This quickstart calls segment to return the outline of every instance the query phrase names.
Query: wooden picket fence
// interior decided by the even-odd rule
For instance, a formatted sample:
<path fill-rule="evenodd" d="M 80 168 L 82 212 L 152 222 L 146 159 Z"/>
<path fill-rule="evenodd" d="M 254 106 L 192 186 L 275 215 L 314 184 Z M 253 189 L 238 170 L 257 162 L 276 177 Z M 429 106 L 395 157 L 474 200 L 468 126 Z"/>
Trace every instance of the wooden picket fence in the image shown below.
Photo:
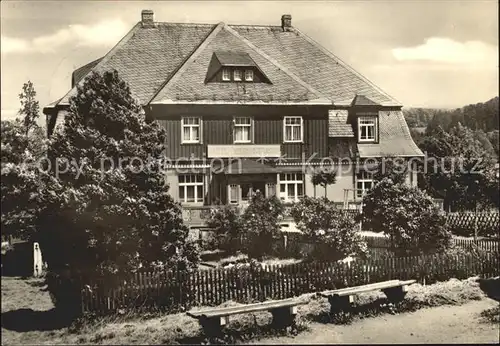
<path fill-rule="evenodd" d="M 500 242 L 497 240 L 491 239 L 484 239 L 478 240 L 462 238 L 457 238 L 453 237 L 452 240 L 452 244 L 459 247 L 470 250 L 474 249 L 478 249 L 489 252 L 500 252 Z M 369 248 L 375 248 L 386 249 L 390 248 L 390 240 L 386 237 L 364 236 L 365 241 L 366 241 Z"/>
<path fill-rule="evenodd" d="M 500 275 L 498 254 L 489 253 L 484 256 L 463 255 L 457 256 L 436 255 L 402 258 L 388 258 L 380 260 L 355 261 L 350 263 L 332 262 L 315 262 L 286 265 L 256 266 L 244 266 L 227 269 L 196 270 L 191 272 L 170 271 L 139 272 L 124 278 L 115 278 L 115 284 L 111 286 L 103 281 L 88 283 L 92 290 L 82 289 L 81 302 L 83 311 L 101 314 L 113 313 L 120 309 L 143 308 L 151 309 L 155 308 L 165 311 L 177 311 L 197 306 L 214 306 L 230 300 L 242 303 L 256 302 L 271 299 L 284 299 L 328 289 L 348 287 L 393 279 L 417 279 L 421 284 L 447 280 L 453 278 L 463 279 L 476 275 L 484 277 L 492 277 Z"/>
<path fill-rule="evenodd" d="M 455 235 L 472 236 L 477 232 L 477 235 L 482 236 L 489 236 L 499 235 L 500 220 L 498 212 L 455 212 L 446 214 L 447 224 Z"/>

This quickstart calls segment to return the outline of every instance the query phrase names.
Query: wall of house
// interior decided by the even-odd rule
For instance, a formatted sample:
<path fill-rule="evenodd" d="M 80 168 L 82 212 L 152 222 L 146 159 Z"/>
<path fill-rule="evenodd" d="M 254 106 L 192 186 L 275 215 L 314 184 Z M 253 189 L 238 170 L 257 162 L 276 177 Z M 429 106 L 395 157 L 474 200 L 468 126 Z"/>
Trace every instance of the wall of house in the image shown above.
<path fill-rule="evenodd" d="M 166 180 L 169 185 L 169 189 L 168 191 L 169 193 L 175 201 L 179 201 L 178 177 L 176 170 L 167 170 L 166 173 Z"/>
<path fill-rule="evenodd" d="M 254 144 L 280 144 L 282 153 L 287 158 L 301 158 L 303 153 L 308 157 L 316 152 L 316 157 L 328 157 L 328 107 L 322 106 L 307 107 L 303 106 L 227 105 L 153 105 L 147 115 L 157 120 L 167 131 L 166 155 L 171 159 L 188 158 L 203 159 L 206 154 L 207 144 L 233 144 L 233 116 L 243 116 L 254 117 Z M 182 144 L 181 116 L 202 116 L 202 136 L 200 144 Z M 283 116 L 302 116 L 304 121 L 304 143 L 283 143 Z"/>
<path fill-rule="evenodd" d="M 328 199 L 335 202 L 344 202 L 344 189 L 353 189 L 354 187 L 353 172 L 348 165 L 340 166 L 337 172 L 336 183 L 328 186 L 326 190 L 327 196 Z M 315 186 L 311 183 L 312 173 L 310 171 L 305 174 L 305 182 L 304 180 L 305 188 L 305 194 L 308 196 L 314 197 L 314 192 Z M 325 197 L 325 191 L 324 187 L 318 185 L 316 188 L 316 197 Z M 351 191 L 349 196 L 353 196 Z"/>

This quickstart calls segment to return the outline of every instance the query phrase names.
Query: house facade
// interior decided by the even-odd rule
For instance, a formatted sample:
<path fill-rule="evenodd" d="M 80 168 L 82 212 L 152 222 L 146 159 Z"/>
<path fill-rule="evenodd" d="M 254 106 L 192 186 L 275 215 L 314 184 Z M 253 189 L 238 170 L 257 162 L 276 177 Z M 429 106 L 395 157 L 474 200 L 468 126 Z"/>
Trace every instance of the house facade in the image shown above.
<path fill-rule="evenodd" d="M 214 24 L 187 24 L 156 22 L 152 11 L 143 10 L 141 19 L 121 41 L 104 56 L 74 71 L 71 90 L 60 99 L 44 108 L 50 135 L 63 120 L 71 97 L 75 94 L 77 85 L 92 71 L 116 70 L 129 85 L 134 96 L 143 106 L 147 116 L 159 122 L 167 130 L 166 155 L 168 166 L 166 173 L 171 195 L 188 209 L 201 208 L 216 203 L 244 205 L 254 191 L 259 190 L 267 196 L 276 195 L 285 202 L 295 202 L 305 195 L 327 196 L 345 207 L 360 202 L 362 195 L 374 184 L 370 169 L 380 157 L 399 157 L 410 161 L 423 155 L 413 141 L 401 110 L 402 105 L 319 44 L 292 25 L 290 15 L 282 15 L 280 25 L 272 26 Z M 325 189 L 310 183 L 313 170 L 332 168 L 337 172 L 336 182 Z M 416 185 L 416 172 L 407 175 L 407 184 Z"/>

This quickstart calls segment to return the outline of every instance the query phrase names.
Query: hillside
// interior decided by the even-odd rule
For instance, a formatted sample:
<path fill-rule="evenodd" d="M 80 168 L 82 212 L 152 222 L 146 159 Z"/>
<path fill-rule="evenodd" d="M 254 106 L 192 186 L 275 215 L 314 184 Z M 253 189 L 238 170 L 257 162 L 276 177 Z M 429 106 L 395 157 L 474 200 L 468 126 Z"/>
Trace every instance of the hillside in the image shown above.
<path fill-rule="evenodd" d="M 430 108 L 404 108 L 403 112 L 409 127 L 416 128 L 430 127 L 434 128 L 439 125 L 447 130 L 459 122 L 468 127 L 474 130 L 481 130 L 488 132 L 499 129 L 499 98 L 498 96 L 483 103 L 472 104 L 453 110 Z"/>

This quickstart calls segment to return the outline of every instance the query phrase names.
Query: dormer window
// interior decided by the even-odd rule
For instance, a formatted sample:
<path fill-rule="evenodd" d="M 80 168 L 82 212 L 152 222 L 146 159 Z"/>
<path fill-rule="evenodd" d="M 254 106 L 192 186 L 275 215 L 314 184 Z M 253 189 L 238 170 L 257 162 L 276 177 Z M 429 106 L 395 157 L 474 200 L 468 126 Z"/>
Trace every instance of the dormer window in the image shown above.
<path fill-rule="evenodd" d="M 253 81 L 254 77 L 254 75 L 253 70 L 248 69 L 246 70 L 245 71 L 245 81 Z"/>
<path fill-rule="evenodd" d="M 272 84 L 272 83 L 261 68 L 256 63 L 252 58 L 249 53 L 241 51 L 215 51 L 213 54 L 207 69 L 207 73 L 205 79 L 205 83 L 213 83 L 222 82 L 226 83 L 231 82 L 235 82 L 235 84 L 244 83 L 263 83 Z"/>
<path fill-rule="evenodd" d="M 233 73 L 233 77 L 234 81 L 241 81 L 242 79 L 242 71 L 238 69 L 235 69 Z"/>
<path fill-rule="evenodd" d="M 358 119 L 358 138 L 359 142 L 377 142 L 377 131 L 378 133 L 377 124 L 377 116 L 360 116 Z"/>
<path fill-rule="evenodd" d="M 225 81 L 229 81 L 231 80 L 230 75 L 230 70 L 226 68 L 225 68 L 223 69 L 222 70 L 222 80 Z"/>

